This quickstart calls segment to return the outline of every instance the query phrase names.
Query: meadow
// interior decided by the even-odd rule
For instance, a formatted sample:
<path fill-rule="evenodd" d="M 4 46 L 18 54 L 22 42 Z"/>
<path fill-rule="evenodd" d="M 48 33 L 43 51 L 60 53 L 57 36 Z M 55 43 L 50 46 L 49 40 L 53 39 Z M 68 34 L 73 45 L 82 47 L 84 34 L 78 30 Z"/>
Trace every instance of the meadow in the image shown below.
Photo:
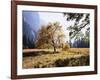
<path fill-rule="evenodd" d="M 53 49 L 23 49 L 23 65 L 22 63 L 23 68 L 27 69 L 30 68 L 43 68 L 58 67 L 62 67 L 77 66 L 88 66 L 89 64 L 89 48 L 67 48 L 69 49 L 64 50 L 66 49 L 57 49 L 57 52 L 55 53 L 54 54 Z"/>

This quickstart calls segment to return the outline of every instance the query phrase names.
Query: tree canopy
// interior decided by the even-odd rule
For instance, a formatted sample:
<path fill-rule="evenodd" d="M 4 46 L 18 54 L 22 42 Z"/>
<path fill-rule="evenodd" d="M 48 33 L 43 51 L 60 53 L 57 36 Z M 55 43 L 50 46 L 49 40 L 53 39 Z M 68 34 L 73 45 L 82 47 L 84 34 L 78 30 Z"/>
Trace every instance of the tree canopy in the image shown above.
<path fill-rule="evenodd" d="M 65 16 L 67 21 L 74 21 L 74 25 L 70 25 L 67 29 L 70 31 L 69 35 L 71 39 L 77 36 L 78 33 L 79 35 L 81 31 L 82 32 L 83 27 L 84 29 L 85 27 L 87 32 L 88 30 L 89 32 L 90 28 L 88 25 L 90 24 L 90 14 L 84 13 L 64 13 L 64 17 Z M 86 27 L 87 27 L 88 28 L 86 28 Z"/>
<path fill-rule="evenodd" d="M 74 24 L 72 24 L 66 29 L 69 30 L 70 43 L 71 45 L 71 40 L 74 39 L 74 42 L 80 41 L 81 45 L 82 45 L 84 44 L 82 43 L 87 44 L 85 45 L 89 44 L 89 40 L 90 36 L 89 37 L 90 29 L 90 25 L 89 27 L 90 21 L 90 14 L 86 13 L 64 13 L 64 17 L 66 17 L 66 21 L 71 21 L 72 22 L 73 20 Z M 84 31 L 86 32 L 83 32 Z M 83 40 L 83 43 L 82 42 Z"/>
<path fill-rule="evenodd" d="M 48 45 L 53 47 L 54 48 L 54 52 L 56 52 L 56 48 L 61 46 L 61 45 L 63 41 L 62 42 L 64 35 L 64 34 L 61 28 L 62 28 L 62 27 L 59 22 L 53 22 L 55 23 L 50 23 L 46 26 L 42 26 L 40 30 L 39 31 L 38 39 L 37 42 L 37 46 L 40 47 L 42 46 L 42 48 L 44 44 L 45 46 L 44 47 L 47 47 L 48 46 Z M 47 45 L 47 46 L 46 46 L 46 45 Z"/>

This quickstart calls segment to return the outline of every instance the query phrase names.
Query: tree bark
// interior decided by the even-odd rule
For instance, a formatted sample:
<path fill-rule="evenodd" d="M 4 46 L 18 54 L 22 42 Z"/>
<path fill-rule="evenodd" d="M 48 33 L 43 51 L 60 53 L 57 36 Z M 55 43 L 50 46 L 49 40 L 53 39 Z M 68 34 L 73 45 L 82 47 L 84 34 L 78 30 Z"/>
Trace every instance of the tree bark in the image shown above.
<path fill-rule="evenodd" d="M 54 46 L 53 45 L 54 49 L 54 54 L 56 51 L 56 47 Z"/>
<path fill-rule="evenodd" d="M 52 40 L 54 50 L 54 54 L 56 51 L 56 47 L 54 41 Z"/>

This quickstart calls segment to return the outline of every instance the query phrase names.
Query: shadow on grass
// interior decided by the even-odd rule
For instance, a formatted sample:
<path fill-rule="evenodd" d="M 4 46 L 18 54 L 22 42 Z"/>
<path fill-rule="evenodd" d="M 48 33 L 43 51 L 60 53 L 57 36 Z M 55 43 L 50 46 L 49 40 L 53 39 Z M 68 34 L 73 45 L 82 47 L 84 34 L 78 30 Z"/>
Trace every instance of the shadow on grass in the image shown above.
<path fill-rule="evenodd" d="M 35 56 L 46 54 L 56 54 L 61 52 L 57 51 L 55 52 L 47 51 L 38 51 L 36 52 L 37 51 L 33 52 L 23 53 L 23 57 L 25 57 L 32 56 L 30 57 Z"/>
<path fill-rule="evenodd" d="M 77 58 L 63 59 L 64 60 L 60 59 L 56 60 L 55 63 L 56 67 L 60 67 L 69 66 L 87 66 L 91 63 L 90 62 L 89 56 L 82 56 Z"/>

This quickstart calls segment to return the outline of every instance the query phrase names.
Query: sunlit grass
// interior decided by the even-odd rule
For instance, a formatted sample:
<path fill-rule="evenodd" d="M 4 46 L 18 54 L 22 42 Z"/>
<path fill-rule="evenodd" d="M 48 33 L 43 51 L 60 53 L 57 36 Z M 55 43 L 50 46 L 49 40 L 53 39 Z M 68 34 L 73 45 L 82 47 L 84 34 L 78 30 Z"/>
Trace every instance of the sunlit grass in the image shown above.
<path fill-rule="evenodd" d="M 39 51 L 37 54 L 39 55 L 33 56 L 35 55 L 31 56 L 27 56 L 23 57 L 23 68 L 40 68 L 53 67 L 57 67 L 72 66 L 82 66 L 89 65 L 89 48 L 70 48 L 66 50 L 63 50 L 59 49 L 58 48 L 57 53 L 55 53 L 51 50 L 50 49 L 48 50 L 46 49 L 42 51 Z M 34 54 L 34 51 L 33 53 L 31 52 L 31 54 Z M 30 54 L 30 53 L 26 53 L 29 54 Z"/>

